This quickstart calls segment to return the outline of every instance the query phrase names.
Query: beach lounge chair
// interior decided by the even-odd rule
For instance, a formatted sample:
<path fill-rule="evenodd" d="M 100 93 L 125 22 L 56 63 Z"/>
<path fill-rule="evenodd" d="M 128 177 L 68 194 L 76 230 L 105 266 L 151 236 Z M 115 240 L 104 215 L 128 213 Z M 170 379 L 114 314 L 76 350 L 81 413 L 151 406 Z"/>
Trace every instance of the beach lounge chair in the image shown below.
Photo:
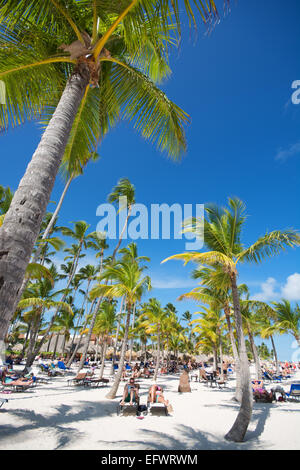
<path fill-rule="evenodd" d="M 132 405 L 129 403 L 125 403 L 123 406 L 119 401 L 117 409 L 117 414 L 118 416 L 123 415 L 132 415 L 139 416 L 139 403 L 133 403 Z"/>
<path fill-rule="evenodd" d="M 2 381 L 2 391 L 6 391 L 23 392 L 27 390 L 33 386 L 34 384 L 34 382 L 30 381 L 26 382 L 19 379 L 13 381 L 8 383 L 3 383 Z"/>
<path fill-rule="evenodd" d="M 0 409 L 3 405 L 3 404 L 8 402 L 8 400 L 6 399 L 0 398 Z"/>
<path fill-rule="evenodd" d="M 83 385 L 86 387 L 90 387 L 90 388 L 94 387 L 105 386 L 109 383 L 109 379 L 104 378 L 98 379 L 87 377 L 83 380 Z"/>
<path fill-rule="evenodd" d="M 125 399 L 125 402 L 122 406 L 121 403 L 122 400 L 119 401 L 117 409 L 117 413 L 118 417 L 120 414 L 126 415 L 130 415 L 135 414 L 133 415 L 139 416 L 139 411 L 140 399 L 138 396 L 136 401 L 135 397 L 133 400 L 134 400 L 133 404 L 129 404 L 131 403 Z M 129 401 L 129 396 L 128 399 Z"/>
<path fill-rule="evenodd" d="M 300 399 L 300 383 L 292 383 L 290 386 L 290 391 L 285 393 L 290 398 Z"/>
<path fill-rule="evenodd" d="M 58 369 L 65 371 L 67 371 L 71 369 L 67 367 L 66 366 L 63 361 L 58 361 L 57 365 Z"/>
<path fill-rule="evenodd" d="M 154 414 L 162 414 L 166 416 L 168 416 L 168 411 L 167 406 L 163 403 L 152 403 L 148 401 L 147 402 L 147 409 L 149 413 Z"/>
<path fill-rule="evenodd" d="M 84 373 L 78 373 L 77 376 L 72 378 L 68 379 L 67 384 L 70 385 L 83 385 L 84 383 L 84 381 L 87 376 L 87 372 L 82 372 Z"/>
<path fill-rule="evenodd" d="M 268 381 L 271 382 L 282 382 L 283 376 L 281 375 L 276 375 L 266 371 L 263 374 L 263 378 Z"/>

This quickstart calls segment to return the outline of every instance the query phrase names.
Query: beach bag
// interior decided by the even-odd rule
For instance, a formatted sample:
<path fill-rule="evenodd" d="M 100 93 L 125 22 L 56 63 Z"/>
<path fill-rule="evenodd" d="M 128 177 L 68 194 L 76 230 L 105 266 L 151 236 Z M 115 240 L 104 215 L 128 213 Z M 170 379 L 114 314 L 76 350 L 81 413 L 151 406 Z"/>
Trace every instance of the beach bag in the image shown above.
<path fill-rule="evenodd" d="M 145 413 L 146 415 L 147 411 L 147 406 L 145 405 L 139 405 L 138 410 L 140 413 Z"/>

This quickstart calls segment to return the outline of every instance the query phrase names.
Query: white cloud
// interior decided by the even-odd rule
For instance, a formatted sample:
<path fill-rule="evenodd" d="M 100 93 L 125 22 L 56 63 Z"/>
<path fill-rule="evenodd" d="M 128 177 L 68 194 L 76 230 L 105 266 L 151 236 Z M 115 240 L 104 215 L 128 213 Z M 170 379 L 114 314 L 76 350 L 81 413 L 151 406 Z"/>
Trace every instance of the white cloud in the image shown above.
<path fill-rule="evenodd" d="M 282 288 L 282 296 L 287 299 L 291 301 L 296 301 L 300 300 L 300 274 L 298 273 L 294 273 L 288 277 L 286 282 L 284 286 Z"/>
<path fill-rule="evenodd" d="M 273 277 L 269 277 L 265 282 L 261 283 L 261 291 L 254 294 L 251 298 L 255 300 L 265 301 L 266 302 L 271 301 L 275 301 L 284 298 L 290 301 L 300 301 L 300 273 L 297 272 L 287 277 L 285 283 L 280 285 Z"/>
<path fill-rule="evenodd" d="M 300 153 L 300 142 L 297 143 L 292 145 L 287 149 L 280 149 L 277 153 L 275 157 L 276 160 L 278 160 L 284 161 L 288 158 Z"/>
<path fill-rule="evenodd" d="M 275 279 L 271 277 L 261 284 L 261 292 L 257 293 L 252 296 L 252 299 L 266 302 L 270 301 L 275 300 L 277 299 L 278 295 L 275 291 L 275 288 L 277 283 Z"/>

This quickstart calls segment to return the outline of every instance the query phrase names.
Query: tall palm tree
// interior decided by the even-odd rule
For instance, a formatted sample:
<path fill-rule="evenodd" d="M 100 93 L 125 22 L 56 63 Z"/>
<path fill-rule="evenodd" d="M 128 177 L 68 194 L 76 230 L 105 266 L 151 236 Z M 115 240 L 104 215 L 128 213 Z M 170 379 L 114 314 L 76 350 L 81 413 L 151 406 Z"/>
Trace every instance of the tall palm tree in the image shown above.
<path fill-rule="evenodd" d="M 112 285 L 104 284 L 100 284 L 93 288 L 90 295 L 91 299 L 104 295 L 110 299 L 126 297 L 126 311 L 125 330 L 121 353 L 120 356 L 118 373 L 116 375 L 114 383 L 110 391 L 107 395 L 107 398 L 115 398 L 121 378 L 124 363 L 131 317 L 134 304 L 140 299 L 144 289 L 150 289 L 151 285 L 149 276 L 142 276 L 142 272 L 136 263 L 133 263 L 120 261 L 113 266 L 107 268 L 100 278 L 100 282 L 106 279 L 112 279 Z"/>
<path fill-rule="evenodd" d="M 161 336 L 163 328 L 163 323 L 167 317 L 168 313 L 161 305 L 161 303 L 155 298 L 150 298 L 148 302 L 144 304 L 142 316 L 141 316 L 144 320 L 146 326 L 147 324 L 146 332 L 151 334 L 155 334 L 157 338 L 157 349 L 156 362 L 154 376 L 154 381 L 158 380 L 157 379 L 158 372 L 160 360 L 161 342 Z"/>
<path fill-rule="evenodd" d="M 128 262 L 136 263 L 139 267 L 140 271 L 146 269 L 146 266 L 142 266 L 141 263 L 145 261 L 149 262 L 151 258 L 144 256 L 138 256 L 137 244 L 133 242 L 132 242 L 127 245 L 129 246 L 119 250 L 120 254 L 122 254 L 122 259 L 126 262 L 130 261 Z M 131 362 L 131 357 L 132 357 L 134 337 L 133 336 L 130 340 L 129 352 L 130 350 L 129 362 Z M 133 310 L 132 324 L 134 328 L 136 317 L 137 307 L 135 303 Z M 130 195 L 134 197 L 134 192 Z M 120 237 L 119 243 L 121 242 L 121 238 Z M 115 252 L 116 254 L 116 251 L 117 247 L 116 247 Z"/>
<path fill-rule="evenodd" d="M 61 311 L 60 315 L 57 316 L 52 328 L 53 331 L 56 331 L 57 335 L 57 339 L 60 335 L 63 335 L 63 342 L 61 347 L 61 351 L 64 356 L 66 343 L 70 338 L 70 332 L 74 327 L 74 313 L 73 315 L 74 306 L 69 304 L 71 306 L 72 310 L 72 314 L 71 315 L 69 311 Z"/>
<path fill-rule="evenodd" d="M 170 342 L 172 335 L 179 333 L 182 329 L 182 328 L 179 322 L 176 314 L 176 310 L 173 304 L 168 303 L 165 308 L 167 315 L 163 320 L 161 325 L 162 335 L 166 342 L 167 367 L 167 371 L 169 369 L 170 357 Z"/>
<path fill-rule="evenodd" d="M 32 365 L 33 361 L 41 347 L 42 339 L 37 344 L 37 338 L 45 313 L 50 309 L 56 309 L 59 311 L 66 311 L 70 315 L 74 315 L 71 306 L 67 303 L 63 301 L 59 301 L 53 300 L 59 292 L 52 292 L 52 283 L 51 285 L 47 279 L 32 286 L 27 290 L 26 295 L 18 304 L 18 309 L 24 309 L 29 307 L 33 307 L 32 314 L 33 312 L 32 323 L 32 331 L 27 353 L 26 368 Z M 44 333 L 44 337 L 49 333 Z"/>
<path fill-rule="evenodd" d="M 83 247 L 86 247 L 86 239 L 87 235 L 86 233 L 90 225 L 83 221 L 79 221 L 74 223 L 74 230 L 73 230 L 64 226 L 61 230 L 63 235 L 72 237 L 74 239 L 78 242 L 77 245 L 72 245 L 71 249 L 64 250 L 71 254 L 64 259 L 72 258 L 69 267 L 67 279 L 67 284 L 61 297 L 60 302 L 65 302 L 66 298 L 68 294 L 76 273 L 77 268 L 79 259 L 82 256 L 81 253 Z M 39 344 L 40 349 L 52 328 L 58 314 L 60 308 L 56 308 L 49 323 L 44 335 Z"/>
<path fill-rule="evenodd" d="M 199 227 L 204 229 L 204 241 L 206 246 L 210 251 L 202 253 L 190 252 L 172 256 L 166 259 L 183 259 L 186 263 L 190 261 L 214 267 L 221 267 L 230 277 L 232 295 L 239 354 L 240 376 L 242 391 L 242 399 L 240 409 L 236 419 L 231 429 L 226 435 L 226 439 L 238 442 L 243 441 L 246 432 L 252 415 L 252 393 L 250 385 L 250 373 L 242 320 L 239 295 L 237 284 L 237 263 L 242 262 L 251 262 L 260 263 L 264 258 L 277 254 L 286 248 L 300 245 L 300 237 L 297 231 L 290 229 L 283 231 L 275 231 L 268 233 L 261 237 L 253 244 L 247 248 L 242 245 L 241 238 L 242 229 L 246 219 L 244 203 L 237 198 L 229 198 L 228 202 L 229 208 L 220 208 L 215 205 L 206 206 L 206 213 L 207 219 L 200 221 L 193 218 L 186 223 L 185 230 L 195 232 L 202 236 L 202 229 L 199 234 Z"/>
<path fill-rule="evenodd" d="M 180 154 L 185 149 L 184 125 L 187 121 L 187 115 L 169 100 L 153 82 L 165 77 L 170 71 L 168 63 L 168 43 L 174 38 L 174 28 L 170 26 L 170 5 L 175 12 L 175 21 L 179 27 L 179 9 L 177 3 L 172 1 L 137 0 L 116 2 L 69 0 L 65 4 L 60 0 L 38 0 L 27 2 L 17 2 L 13 0 L 0 0 L 0 79 L 5 83 L 7 94 L 7 106 L 0 109 L 0 126 L 5 128 L 11 123 L 15 124 L 40 115 L 49 105 L 54 110 L 40 142 L 13 198 L 0 230 L 0 278 L 1 331 L 5 336 L 23 280 L 26 267 L 29 261 L 63 156 L 75 122 L 75 127 L 84 111 L 93 116 L 93 121 L 84 120 L 81 142 L 85 141 L 94 151 L 99 137 L 99 129 L 104 127 L 101 116 L 105 116 L 106 126 L 116 122 L 120 115 L 133 121 L 146 139 L 157 142 L 159 148 L 174 156 Z M 204 21 L 218 15 L 214 3 L 210 0 L 205 7 L 197 6 L 205 13 Z"/>
<path fill-rule="evenodd" d="M 102 349 L 101 366 L 100 371 L 99 378 L 102 378 L 103 376 L 105 364 L 106 353 L 109 339 L 115 329 L 116 325 L 116 309 L 114 304 L 108 301 L 104 301 L 101 305 L 97 316 L 93 331 L 99 336 L 101 337 L 102 343 Z"/>
<path fill-rule="evenodd" d="M 213 354 L 214 362 L 214 370 L 217 370 L 218 362 L 218 351 L 219 351 L 221 367 L 221 373 L 223 377 L 222 359 L 223 355 L 222 338 L 224 327 L 224 317 L 221 313 L 221 309 L 214 307 L 215 308 L 208 307 L 210 308 L 203 307 L 201 311 L 194 313 L 196 314 L 200 314 L 200 318 L 192 320 L 191 324 L 196 325 L 193 331 L 200 334 L 200 339 L 204 339 L 210 343 Z M 200 342 L 198 338 L 198 345 Z"/>
<path fill-rule="evenodd" d="M 134 185 L 130 182 L 128 178 L 121 178 L 108 197 L 108 201 L 111 203 L 121 203 L 120 207 L 120 211 L 126 209 L 127 211 L 127 215 L 121 232 L 119 235 L 118 242 L 116 246 L 112 255 L 112 259 L 114 260 L 117 252 L 119 248 L 127 226 L 132 211 L 132 207 L 135 203 L 135 189 Z"/>

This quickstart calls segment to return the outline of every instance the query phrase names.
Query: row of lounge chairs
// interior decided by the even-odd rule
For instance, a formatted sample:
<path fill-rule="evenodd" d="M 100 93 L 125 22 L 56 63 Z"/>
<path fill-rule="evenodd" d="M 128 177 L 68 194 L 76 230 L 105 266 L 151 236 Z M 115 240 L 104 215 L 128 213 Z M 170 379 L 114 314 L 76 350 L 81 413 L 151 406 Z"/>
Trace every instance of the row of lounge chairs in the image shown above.
<path fill-rule="evenodd" d="M 285 376 L 281 374 L 275 374 L 268 371 L 264 371 L 263 374 L 263 376 L 264 380 L 270 383 L 281 382 L 284 380 L 286 380 L 292 376 L 288 375 L 285 375 Z"/>

